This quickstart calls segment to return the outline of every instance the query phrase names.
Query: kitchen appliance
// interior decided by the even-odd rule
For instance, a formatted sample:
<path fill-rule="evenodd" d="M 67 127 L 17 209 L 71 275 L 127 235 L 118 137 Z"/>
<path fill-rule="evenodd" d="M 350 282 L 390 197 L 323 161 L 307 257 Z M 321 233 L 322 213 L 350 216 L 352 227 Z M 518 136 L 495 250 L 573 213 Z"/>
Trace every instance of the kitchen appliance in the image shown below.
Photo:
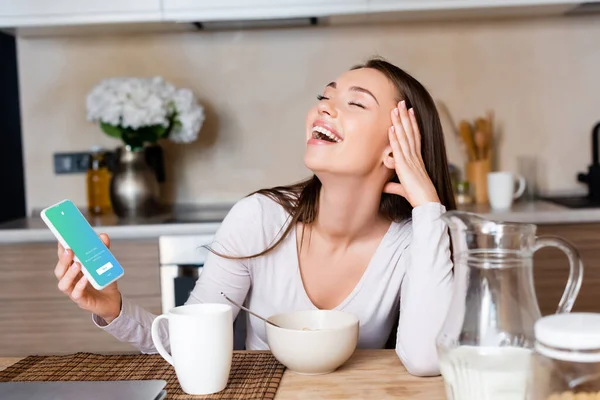
<path fill-rule="evenodd" d="M 533 283 L 533 255 L 538 249 L 549 246 L 562 250 L 568 256 L 570 271 L 565 290 L 557 309 L 557 314 L 570 312 L 581 287 L 583 271 L 583 266 L 576 249 L 562 239 L 551 237 L 536 237 L 536 226 L 531 224 L 505 223 L 487 220 L 475 214 L 458 211 L 448 211 L 441 217 L 449 225 L 454 251 L 453 257 L 455 269 L 453 293 L 447 316 L 437 339 L 437 347 L 440 363 L 440 370 L 445 382 L 448 398 L 466 400 L 524 399 L 530 355 L 534 346 L 534 324 L 541 318 Z"/>
<path fill-rule="evenodd" d="M 209 251 L 203 247 L 212 243 L 214 237 L 214 233 L 200 235 L 171 235 L 159 237 L 160 281 L 162 314 L 166 313 L 173 308 L 184 304 L 188 298 L 190 293 L 194 288 L 197 280 L 202 272 Z M 234 349 L 241 350 L 245 348 L 246 325 L 245 321 L 246 315 L 241 309 L 234 323 Z"/>
<path fill-rule="evenodd" d="M 600 121 L 594 126 L 592 133 L 592 164 L 589 166 L 587 174 L 580 173 L 578 176 L 578 180 L 583 183 L 587 184 L 588 188 L 588 198 L 592 201 L 600 204 L 600 173 L 599 150 Z"/>
<path fill-rule="evenodd" d="M 25 190 L 22 143 L 21 133 L 19 89 L 18 85 L 17 52 L 15 37 L 0 32 L 0 81 L 0 119 L 2 123 L 0 134 L 2 141 L 0 148 L 0 169 L 2 177 L 2 190 L 3 196 L 0 196 L 0 222 L 26 217 Z"/>
<path fill-rule="evenodd" d="M 594 126 L 592 133 L 592 163 L 588 168 L 587 174 L 583 173 L 579 173 L 577 177 L 578 181 L 587 185 L 588 189 L 588 193 L 587 196 L 581 196 L 569 197 L 565 196 L 561 197 L 547 197 L 542 199 L 571 208 L 585 208 L 600 207 L 600 158 L 599 154 L 600 150 L 599 146 L 600 126 L 600 122 Z"/>

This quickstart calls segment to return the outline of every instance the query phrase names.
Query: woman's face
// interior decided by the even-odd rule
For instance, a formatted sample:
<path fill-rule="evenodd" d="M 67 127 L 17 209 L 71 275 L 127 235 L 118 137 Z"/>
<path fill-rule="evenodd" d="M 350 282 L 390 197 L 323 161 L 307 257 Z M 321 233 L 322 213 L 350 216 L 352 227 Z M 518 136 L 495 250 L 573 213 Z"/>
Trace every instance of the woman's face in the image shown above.
<path fill-rule="evenodd" d="M 391 112 L 397 105 L 397 90 L 391 81 L 376 69 L 362 68 L 344 73 L 335 81 L 326 86 L 318 102 L 308 113 L 306 123 L 306 134 L 307 146 L 305 154 L 305 165 L 316 174 L 325 173 L 352 176 L 362 176 L 376 174 L 379 169 L 385 175 L 389 171 L 383 165 L 383 159 L 392 151 L 389 145 L 388 130 L 392 124 Z"/>

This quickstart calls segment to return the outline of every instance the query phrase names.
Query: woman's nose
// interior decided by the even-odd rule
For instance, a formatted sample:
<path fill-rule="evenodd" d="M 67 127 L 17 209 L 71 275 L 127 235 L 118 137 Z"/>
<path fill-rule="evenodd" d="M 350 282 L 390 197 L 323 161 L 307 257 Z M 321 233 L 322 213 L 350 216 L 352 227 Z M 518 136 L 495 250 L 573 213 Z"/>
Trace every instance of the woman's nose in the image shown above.
<path fill-rule="evenodd" d="M 320 102 L 318 108 L 319 114 L 323 115 L 324 114 L 329 116 L 333 118 L 335 118 L 337 114 L 335 107 L 331 104 L 331 100 L 325 100 Z"/>

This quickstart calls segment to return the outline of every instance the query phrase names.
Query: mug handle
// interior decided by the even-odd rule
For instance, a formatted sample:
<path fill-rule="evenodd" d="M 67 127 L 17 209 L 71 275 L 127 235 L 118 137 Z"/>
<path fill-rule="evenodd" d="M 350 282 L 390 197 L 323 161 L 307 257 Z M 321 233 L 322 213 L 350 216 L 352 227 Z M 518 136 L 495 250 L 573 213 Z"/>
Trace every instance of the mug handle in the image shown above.
<path fill-rule="evenodd" d="M 525 190 L 526 186 L 526 182 L 523 176 L 518 175 L 516 176 L 519 183 L 519 185 L 516 192 L 514 193 L 513 198 L 513 199 L 517 199 L 522 196 Z"/>
<path fill-rule="evenodd" d="M 161 356 L 170 364 L 174 366 L 173 360 L 172 356 L 168 353 L 163 344 L 160 338 L 159 333 L 159 323 L 162 318 L 168 320 L 168 315 L 158 315 L 154 320 L 151 327 L 151 334 L 154 345 L 158 351 Z"/>
<path fill-rule="evenodd" d="M 566 241 L 558 237 L 542 236 L 535 239 L 534 252 L 544 247 L 555 247 L 564 252 L 567 256 L 569 261 L 570 267 L 569 275 L 566 287 L 558 306 L 556 313 L 566 313 L 570 312 L 579 293 L 582 284 L 583 274 L 583 264 L 578 253 L 577 249 Z"/>

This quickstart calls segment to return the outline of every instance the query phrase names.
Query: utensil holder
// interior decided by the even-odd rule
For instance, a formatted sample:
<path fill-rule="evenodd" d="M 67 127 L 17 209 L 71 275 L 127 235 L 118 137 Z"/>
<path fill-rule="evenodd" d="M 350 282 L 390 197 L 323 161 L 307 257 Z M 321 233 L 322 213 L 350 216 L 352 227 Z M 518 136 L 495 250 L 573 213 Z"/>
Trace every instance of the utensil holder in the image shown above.
<path fill-rule="evenodd" d="M 488 159 L 467 162 L 466 167 L 466 171 L 467 179 L 472 186 L 473 195 L 475 203 L 480 204 L 488 203 L 487 178 L 488 173 L 491 172 L 491 158 L 486 158 Z"/>

